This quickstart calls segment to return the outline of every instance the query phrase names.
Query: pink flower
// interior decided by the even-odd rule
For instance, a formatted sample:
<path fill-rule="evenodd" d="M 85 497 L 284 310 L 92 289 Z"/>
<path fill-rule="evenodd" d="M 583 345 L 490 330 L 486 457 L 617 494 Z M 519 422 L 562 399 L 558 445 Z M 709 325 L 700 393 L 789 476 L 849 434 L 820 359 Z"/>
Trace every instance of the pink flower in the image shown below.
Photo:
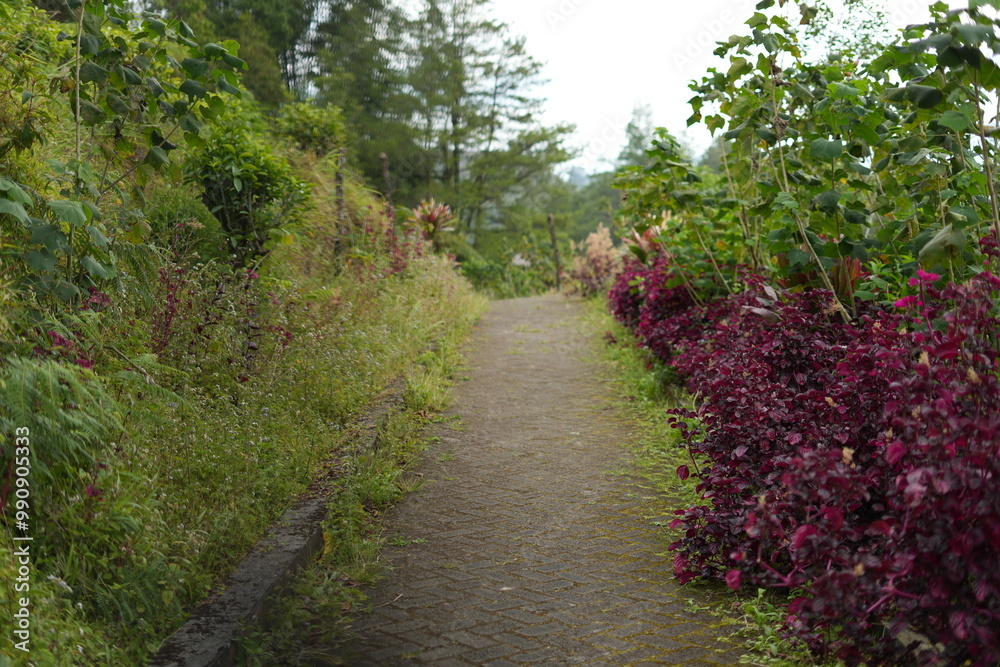
<path fill-rule="evenodd" d="M 918 307 L 923 305 L 923 301 L 918 298 L 920 297 L 913 295 L 902 298 L 895 302 L 895 307 L 900 308 L 904 308 L 912 306 Z"/>
<path fill-rule="evenodd" d="M 916 286 L 920 283 L 933 283 L 940 279 L 941 275 L 927 272 L 917 268 L 917 277 L 911 278 L 909 282 L 910 286 Z"/>
<path fill-rule="evenodd" d="M 72 342 L 54 331 L 49 331 L 48 334 L 51 339 L 56 349 L 63 348 L 71 350 L 74 346 Z"/>
<path fill-rule="evenodd" d="M 980 279 L 984 280 L 994 287 L 996 288 L 1000 288 L 1000 278 L 987 271 L 979 275 Z"/>

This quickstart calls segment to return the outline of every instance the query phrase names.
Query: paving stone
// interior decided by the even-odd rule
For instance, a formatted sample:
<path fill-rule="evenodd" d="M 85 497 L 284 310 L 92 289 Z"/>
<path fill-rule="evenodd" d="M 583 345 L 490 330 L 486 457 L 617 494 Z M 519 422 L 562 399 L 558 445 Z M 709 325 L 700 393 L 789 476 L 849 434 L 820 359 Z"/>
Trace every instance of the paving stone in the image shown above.
<path fill-rule="evenodd" d="M 373 612 L 358 617 L 352 628 L 358 639 L 344 651 L 343 660 L 350 665 L 540 665 L 735 664 L 742 651 L 738 645 L 716 640 L 731 632 L 711 616 L 690 612 L 684 603 L 691 598 L 704 605 L 709 594 L 682 588 L 672 579 L 672 560 L 651 521 L 662 521 L 671 509 L 667 498 L 638 479 L 611 473 L 627 466 L 628 450 L 623 445 L 637 436 L 636 427 L 616 409 L 614 389 L 591 358 L 592 348 L 578 330 L 582 307 L 556 296 L 495 302 L 480 327 L 470 359 L 469 380 L 456 386 L 452 414 L 460 416 L 459 431 L 444 422 L 418 471 L 426 483 L 389 513 L 385 528 L 404 545 L 386 548 L 383 559 L 392 567 L 372 591 Z"/>
<path fill-rule="evenodd" d="M 510 646 L 502 645 L 495 646 L 477 650 L 466 654 L 463 658 L 475 664 L 484 664 L 488 661 L 497 658 L 509 656 L 517 652 L 517 649 Z"/>
<path fill-rule="evenodd" d="M 678 651 L 671 651 L 668 655 L 670 660 L 677 664 L 688 664 L 697 660 L 704 659 L 711 655 L 709 651 L 704 648 L 698 647 L 688 647 Z"/>
<path fill-rule="evenodd" d="M 496 643 L 512 646 L 523 651 L 528 651 L 537 649 L 544 646 L 536 640 L 509 633 L 502 633 L 492 636 Z"/>

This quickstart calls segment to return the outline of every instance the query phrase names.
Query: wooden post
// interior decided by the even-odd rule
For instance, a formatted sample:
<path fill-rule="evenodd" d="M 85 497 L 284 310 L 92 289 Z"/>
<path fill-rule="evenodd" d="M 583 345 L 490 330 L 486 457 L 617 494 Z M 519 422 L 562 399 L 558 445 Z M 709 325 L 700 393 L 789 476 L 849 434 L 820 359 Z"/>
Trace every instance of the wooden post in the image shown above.
<path fill-rule="evenodd" d="M 561 267 L 560 256 L 557 241 L 555 226 L 554 215 L 550 213 L 548 216 L 548 224 L 550 233 L 551 241 L 553 247 L 556 270 L 556 283 L 557 291 L 561 290 Z"/>
<path fill-rule="evenodd" d="M 337 211 L 337 232 L 341 239 L 345 239 L 348 233 L 347 224 L 346 206 L 344 188 L 344 171 L 346 163 L 344 152 L 342 150 L 338 152 L 337 161 L 337 169 L 335 181 L 335 192 Z"/>
<path fill-rule="evenodd" d="M 380 159 L 384 184 L 384 195 L 386 202 L 386 213 L 390 220 L 394 217 L 394 210 L 392 202 L 392 191 L 389 167 L 389 156 L 385 153 L 380 153 Z"/>

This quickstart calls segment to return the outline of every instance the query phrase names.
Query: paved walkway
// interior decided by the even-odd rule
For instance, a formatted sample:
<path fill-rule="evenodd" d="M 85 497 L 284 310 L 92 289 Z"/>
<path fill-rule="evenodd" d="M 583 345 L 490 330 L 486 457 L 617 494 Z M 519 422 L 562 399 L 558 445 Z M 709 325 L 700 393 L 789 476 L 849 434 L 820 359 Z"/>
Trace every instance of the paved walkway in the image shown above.
<path fill-rule="evenodd" d="M 576 324 L 582 307 L 555 296 L 496 302 L 480 325 L 470 361 L 471 380 L 457 384 L 452 413 L 462 416 L 459 430 L 443 427 L 421 470 L 428 484 L 408 496 L 389 518 L 388 528 L 412 543 L 388 549 L 384 556 L 393 569 L 374 590 L 374 613 L 357 621 L 354 665 L 732 665 L 738 663 L 739 648 L 716 640 L 727 631 L 713 627 L 715 619 L 690 612 L 685 601 L 695 594 L 671 581 L 672 558 L 643 513 L 649 510 L 633 480 L 618 473 L 628 453 L 620 446 L 630 438 L 630 424 L 613 409 L 614 391 L 587 360 L 589 349 Z"/>

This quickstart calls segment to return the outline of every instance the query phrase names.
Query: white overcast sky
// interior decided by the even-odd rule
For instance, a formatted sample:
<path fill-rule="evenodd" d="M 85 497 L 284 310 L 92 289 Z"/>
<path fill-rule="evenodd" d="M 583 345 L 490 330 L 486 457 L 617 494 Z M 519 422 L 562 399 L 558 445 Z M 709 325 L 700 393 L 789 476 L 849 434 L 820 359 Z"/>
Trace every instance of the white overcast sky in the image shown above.
<path fill-rule="evenodd" d="M 688 81 L 704 74 L 707 68 L 722 62 L 712 54 L 716 42 L 735 34 L 748 34 L 744 23 L 752 14 L 757 0 L 494 0 L 494 16 L 511 26 L 513 33 L 527 37 L 527 51 L 544 64 L 544 75 L 549 81 L 538 91 L 546 99 L 544 120 L 548 125 L 566 121 L 577 126 L 574 142 L 583 155 L 570 163 L 591 172 L 608 169 L 624 142 L 624 129 L 636 104 L 648 104 L 652 108 L 654 124 L 666 127 L 700 153 L 711 142 L 707 130 L 686 128 L 686 119 L 690 114 Z M 926 19 L 929 0 L 888 0 L 894 30 Z M 964 2 L 952 1 L 951 6 L 967 6 Z"/>

